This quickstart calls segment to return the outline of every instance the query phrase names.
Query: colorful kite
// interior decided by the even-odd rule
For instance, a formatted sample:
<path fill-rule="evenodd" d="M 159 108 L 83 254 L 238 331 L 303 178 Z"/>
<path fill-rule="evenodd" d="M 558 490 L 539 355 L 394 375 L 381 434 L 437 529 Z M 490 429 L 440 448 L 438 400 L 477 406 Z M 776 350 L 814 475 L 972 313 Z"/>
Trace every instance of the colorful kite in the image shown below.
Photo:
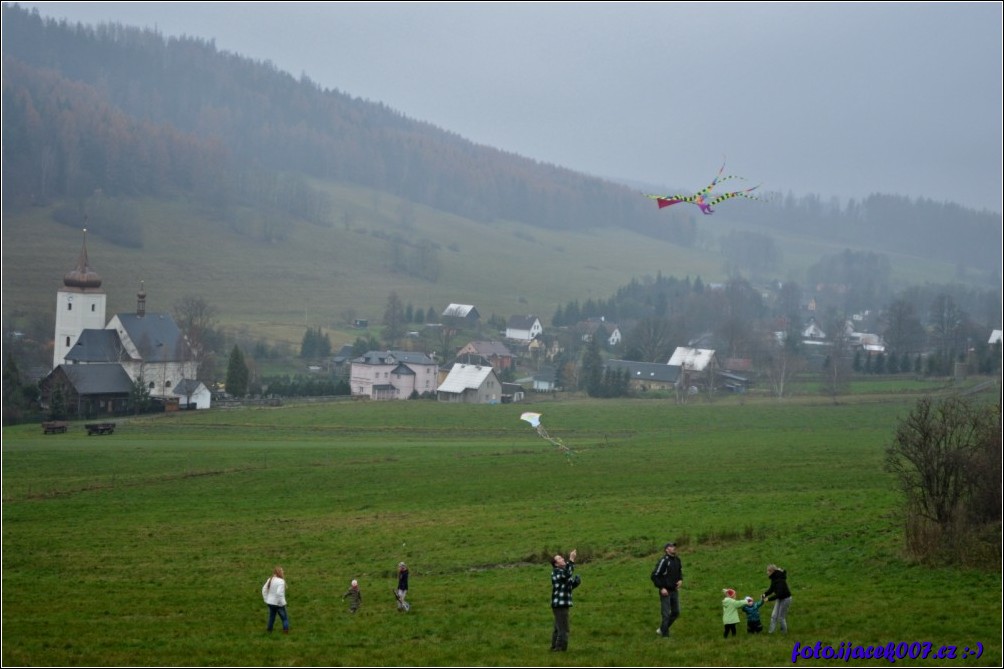
<path fill-rule="evenodd" d="M 662 208 L 683 202 L 688 202 L 697 205 L 705 215 L 711 215 L 714 211 L 713 207 L 722 202 L 732 198 L 739 197 L 756 200 L 757 198 L 748 194 L 760 187 L 758 186 L 743 190 L 724 193 L 715 197 L 710 197 L 713 189 L 718 183 L 733 179 L 742 179 L 742 177 L 731 175 L 723 177 L 722 173 L 725 166 L 724 162 L 719 172 L 709 185 L 692 196 L 680 195 L 646 195 L 650 198 L 656 200 L 658 207 Z"/>
<path fill-rule="evenodd" d="M 562 441 L 558 438 L 551 437 L 540 422 L 541 413 L 525 412 L 520 417 L 520 419 L 527 422 L 536 429 L 537 434 L 557 447 L 569 458 L 573 452 L 570 448 L 564 445 Z"/>

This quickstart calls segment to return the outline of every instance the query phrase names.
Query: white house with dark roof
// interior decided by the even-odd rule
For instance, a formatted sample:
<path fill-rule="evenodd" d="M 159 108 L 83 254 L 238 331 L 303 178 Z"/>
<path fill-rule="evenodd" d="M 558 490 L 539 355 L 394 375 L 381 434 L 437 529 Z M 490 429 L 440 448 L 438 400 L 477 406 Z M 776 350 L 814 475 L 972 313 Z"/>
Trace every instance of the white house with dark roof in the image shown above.
<path fill-rule="evenodd" d="M 538 317 L 534 315 L 514 315 L 509 318 L 507 325 L 505 334 L 506 338 L 525 342 L 531 341 L 543 332 L 543 328 Z"/>
<path fill-rule="evenodd" d="M 349 382 L 352 396 L 365 396 L 375 399 L 385 400 L 394 399 L 407 399 L 417 392 L 419 395 L 436 391 L 438 377 L 438 364 L 425 353 L 394 350 L 372 351 L 352 360 Z"/>
<path fill-rule="evenodd" d="M 179 408 L 206 409 L 210 408 L 211 402 L 211 392 L 201 381 L 190 379 L 185 379 L 178 384 L 174 388 L 175 395 L 179 397 Z"/>
<path fill-rule="evenodd" d="M 502 399 L 502 385 L 495 372 L 491 366 L 455 364 L 446 378 L 437 390 L 437 399 L 442 402 L 447 402 L 481 404 L 489 404 L 500 403 Z"/>
<path fill-rule="evenodd" d="M 602 331 L 605 335 L 605 341 L 606 345 L 613 347 L 617 346 L 622 340 L 622 335 L 619 325 L 606 321 L 604 317 L 587 319 L 576 326 L 580 334 L 581 340 L 585 342 L 590 342 L 598 332 Z"/>

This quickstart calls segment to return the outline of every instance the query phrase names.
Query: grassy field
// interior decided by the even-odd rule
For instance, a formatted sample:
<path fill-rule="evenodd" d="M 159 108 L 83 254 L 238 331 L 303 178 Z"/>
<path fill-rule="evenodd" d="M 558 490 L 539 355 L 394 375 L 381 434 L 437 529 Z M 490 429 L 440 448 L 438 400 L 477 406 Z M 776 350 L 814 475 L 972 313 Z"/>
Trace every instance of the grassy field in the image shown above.
<path fill-rule="evenodd" d="M 915 563 L 903 555 L 898 496 L 882 465 L 883 450 L 913 401 L 893 397 L 860 403 L 747 401 L 681 406 L 659 401 L 543 401 L 521 405 L 460 406 L 421 402 L 354 402 L 201 412 L 124 420 L 114 435 L 89 437 L 79 424 L 65 434 L 43 436 L 37 425 L 3 429 L 3 665 L 133 665 L 770 666 L 790 663 L 794 644 L 921 642 L 958 647 L 956 660 L 897 660 L 896 665 L 1001 666 L 1001 574 Z M 769 584 L 763 569 L 771 561 L 787 569 L 793 593 L 789 634 L 721 639 L 721 587 L 756 596 Z M 576 591 L 569 653 L 550 654 L 549 555 L 577 548 L 583 585 Z M 669 538 L 677 540 L 684 565 L 682 613 L 669 640 L 657 638 L 660 604 L 648 577 Z M 267 636 L 260 587 L 276 563 L 286 568 L 292 634 Z M 397 613 L 391 591 L 399 559 L 411 566 L 411 614 Z M 518 418 L 526 410 L 542 411 L 544 425 L 576 452 L 568 459 Z M 360 581 L 364 603 L 354 617 L 340 598 L 353 577 Z M 963 649 L 979 643 L 983 655 L 962 660 Z"/>

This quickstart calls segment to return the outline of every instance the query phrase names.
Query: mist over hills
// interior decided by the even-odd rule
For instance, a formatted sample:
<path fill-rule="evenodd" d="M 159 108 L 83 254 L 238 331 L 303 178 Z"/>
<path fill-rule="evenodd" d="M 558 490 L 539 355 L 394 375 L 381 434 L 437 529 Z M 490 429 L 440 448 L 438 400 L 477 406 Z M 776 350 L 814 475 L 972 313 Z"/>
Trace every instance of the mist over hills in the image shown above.
<path fill-rule="evenodd" d="M 253 287 L 268 263 L 283 265 L 294 286 L 326 276 L 292 268 L 338 254 L 340 286 L 318 286 L 318 301 L 337 302 L 349 282 L 370 303 L 403 283 L 432 302 L 473 287 L 477 280 L 459 266 L 475 262 L 507 295 L 491 308 L 550 312 L 554 305 L 590 293 L 605 297 L 635 273 L 700 274 L 712 279 L 727 272 L 717 237 L 737 227 L 777 241 L 785 260 L 764 277 L 805 279 L 804 269 L 822 254 L 848 248 L 888 254 L 937 273 L 931 280 L 955 279 L 1000 285 L 1001 216 L 950 204 L 877 193 L 859 202 L 824 202 L 814 195 L 766 193 L 764 202 L 731 201 L 711 218 L 680 207 L 660 211 L 634 187 L 483 146 L 391 109 L 277 70 L 273 65 L 218 50 L 211 41 L 164 37 L 153 31 L 115 25 L 86 26 L 44 19 L 15 5 L 3 5 L 4 90 L 3 180 L 5 304 L 11 295 L 19 308 L 50 308 L 52 283 L 42 283 L 37 268 L 55 260 L 66 271 L 66 246 L 50 251 L 25 236 L 59 229 L 51 226 L 87 227 L 128 263 L 145 263 L 147 275 L 180 270 L 189 276 L 215 276 L 230 252 L 258 259 L 258 272 L 245 269 L 224 272 L 213 289 L 232 278 L 241 287 Z M 255 311 L 231 290 L 220 293 L 241 313 Z M 154 227 L 159 219 L 171 220 L 182 239 Z M 597 259 L 584 250 L 590 237 L 602 240 Z M 638 248 L 668 260 L 638 262 Z M 559 273 L 566 277 L 541 291 L 541 279 Z M 547 295 L 538 306 L 526 300 L 534 291 Z M 483 258 L 493 252 L 509 262 L 488 263 Z M 574 269 L 561 256 L 560 247 L 574 257 Z M 509 276 L 536 272 L 536 282 Z M 33 253 L 8 253 L 10 245 Z"/>

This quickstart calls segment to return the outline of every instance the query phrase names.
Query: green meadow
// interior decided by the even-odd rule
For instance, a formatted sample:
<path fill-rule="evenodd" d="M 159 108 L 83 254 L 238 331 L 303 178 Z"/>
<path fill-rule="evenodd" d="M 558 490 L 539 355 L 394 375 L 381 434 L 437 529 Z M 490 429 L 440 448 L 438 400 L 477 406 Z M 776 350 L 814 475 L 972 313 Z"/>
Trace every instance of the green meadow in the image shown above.
<path fill-rule="evenodd" d="M 425 401 L 332 403 L 224 410 L 121 419 L 114 435 L 89 437 L 79 423 L 64 434 L 44 436 L 36 424 L 3 429 L 3 665 L 130 665 L 766 666 L 791 664 L 794 643 L 880 645 L 905 642 L 957 647 L 955 659 L 896 659 L 897 666 L 1001 666 L 1001 573 L 915 563 L 903 551 L 899 493 L 882 466 L 884 449 L 915 400 L 892 394 L 863 401 L 699 401 L 683 407 L 667 401 L 558 400 L 494 406 L 444 405 Z M 756 596 L 769 586 L 764 567 L 773 561 L 787 570 L 793 594 L 787 634 L 722 637 L 721 588 Z M 550 555 L 575 549 L 583 585 L 575 591 L 568 653 L 550 653 Z M 668 640 L 656 637 L 660 603 L 648 577 L 668 539 L 676 539 L 684 566 L 681 615 Z M 260 588 L 276 563 L 286 569 L 291 635 L 267 634 Z M 411 567 L 410 614 L 397 613 L 392 592 L 398 560 Z M 575 451 L 568 458 L 518 418 L 527 410 L 542 412 L 545 428 Z M 360 582 L 363 604 L 354 617 L 341 597 L 353 577 Z M 888 664 L 875 659 L 846 662 L 856 666 Z M 799 665 L 826 665 L 836 660 L 798 660 Z"/>

